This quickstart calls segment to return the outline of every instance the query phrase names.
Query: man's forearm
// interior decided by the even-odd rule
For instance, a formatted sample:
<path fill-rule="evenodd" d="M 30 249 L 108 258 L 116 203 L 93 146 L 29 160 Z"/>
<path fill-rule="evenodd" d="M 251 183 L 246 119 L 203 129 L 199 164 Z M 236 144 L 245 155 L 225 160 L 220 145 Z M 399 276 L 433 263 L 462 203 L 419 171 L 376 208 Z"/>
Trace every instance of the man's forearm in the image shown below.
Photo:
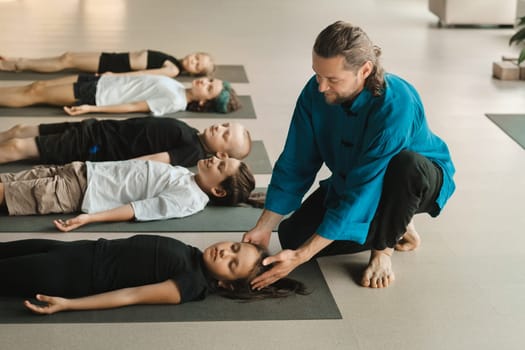
<path fill-rule="evenodd" d="M 315 233 L 304 243 L 299 247 L 296 251 L 301 261 L 304 262 L 308 261 L 323 249 L 334 241 L 323 237 L 316 233 Z"/>
<path fill-rule="evenodd" d="M 270 232 L 279 224 L 282 219 L 283 215 L 278 214 L 272 211 L 265 209 L 264 209 L 262 214 L 261 215 L 258 220 L 255 228 L 261 230 L 270 231 Z"/>

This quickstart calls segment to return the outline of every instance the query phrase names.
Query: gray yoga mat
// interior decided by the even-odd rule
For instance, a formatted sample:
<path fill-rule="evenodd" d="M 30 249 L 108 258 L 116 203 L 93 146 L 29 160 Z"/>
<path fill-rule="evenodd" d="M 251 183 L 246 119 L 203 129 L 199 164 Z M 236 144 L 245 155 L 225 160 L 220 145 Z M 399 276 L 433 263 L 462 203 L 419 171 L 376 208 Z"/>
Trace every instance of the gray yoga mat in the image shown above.
<path fill-rule="evenodd" d="M 227 207 L 208 205 L 204 210 L 198 213 L 187 217 L 165 220 L 142 222 L 114 222 L 90 224 L 80 228 L 76 231 L 85 232 L 246 232 L 254 226 L 262 211 L 261 209 L 241 206 L 235 207 Z M 67 219 L 75 216 L 78 214 L 58 214 L 23 216 L 9 216 L 4 213 L 0 213 L 0 232 L 58 232 L 53 223 L 54 219 Z"/>
<path fill-rule="evenodd" d="M 525 150 L 525 114 L 486 114 L 487 117 L 503 131 L 516 142 Z"/>
<path fill-rule="evenodd" d="M 288 320 L 342 319 L 342 317 L 316 261 L 310 261 L 294 270 L 290 276 L 306 284 L 311 294 L 304 296 L 298 295 L 280 299 L 272 299 L 250 302 L 240 302 L 212 295 L 202 301 L 194 302 L 178 305 L 140 305 L 108 310 L 83 311 L 65 312 L 47 316 L 35 315 L 23 307 L 22 302 L 23 298 L 14 298 L 0 297 L 0 324 L 38 323 L 42 324 L 57 323 L 118 323 L 153 322 L 228 321 Z"/>
<path fill-rule="evenodd" d="M 52 73 L 22 72 L 8 72 L 0 71 L 0 80 L 9 80 L 28 81 L 45 80 L 64 77 L 70 75 L 75 75 L 83 72 L 77 70 L 64 70 L 64 71 Z M 233 83 L 249 83 L 245 69 L 243 65 L 217 65 L 216 71 L 214 72 L 213 76 L 219 79 L 229 81 Z M 174 79 L 183 82 L 189 82 L 197 77 L 191 76 L 179 76 Z"/>
<path fill-rule="evenodd" d="M 256 116 L 251 97 L 246 95 L 244 96 L 239 96 L 242 107 L 236 111 L 229 113 L 222 113 L 208 112 L 204 113 L 184 111 L 163 115 L 166 117 L 174 117 L 179 119 L 190 118 L 199 118 L 204 119 L 208 118 L 223 119 L 255 119 Z M 20 108 L 0 107 L 0 117 L 49 117 L 47 116 L 74 118 L 65 113 L 61 107 L 39 105 Z M 84 117 L 90 116 L 94 117 L 99 116 L 124 117 L 128 118 L 151 115 L 148 113 L 113 113 L 109 114 L 91 113 L 91 114 L 79 116 Z"/>

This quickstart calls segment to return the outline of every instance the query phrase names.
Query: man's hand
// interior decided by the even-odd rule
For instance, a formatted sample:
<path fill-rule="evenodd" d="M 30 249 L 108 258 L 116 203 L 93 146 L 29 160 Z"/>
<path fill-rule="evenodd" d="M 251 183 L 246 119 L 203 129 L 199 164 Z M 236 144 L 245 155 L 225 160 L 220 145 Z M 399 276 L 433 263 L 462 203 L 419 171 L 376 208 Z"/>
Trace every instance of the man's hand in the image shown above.
<path fill-rule="evenodd" d="M 252 289 L 260 289 L 265 287 L 286 276 L 299 265 L 304 262 L 296 250 L 284 250 L 276 255 L 268 257 L 263 260 L 263 265 L 275 264 L 269 271 L 268 271 L 252 280 L 251 285 Z"/>
<path fill-rule="evenodd" d="M 37 314 L 53 314 L 62 311 L 67 310 L 67 305 L 68 299 L 57 297 L 49 296 L 40 294 L 36 294 L 36 299 L 47 304 L 42 306 L 31 303 L 28 299 L 24 301 L 24 306 L 28 309 Z"/>
<path fill-rule="evenodd" d="M 93 106 L 85 104 L 86 105 L 75 106 L 67 107 L 69 106 L 64 106 L 63 108 L 65 112 L 69 115 L 74 116 L 86 114 L 92 112 L 92 108 Z"/>
<path fill-rule="evenodd" d="M 81 214 L 71 219 L 65 220 L 66 221 L 59 219 L 60 220 L 55 220 L 53 221 L 57 229 L 63 232 L 67 232 L 71 231 L 88 223 L 89 223 L 89 214 Z"/>
<path fill-rule="evenodd" d="M 259 245 L 263 246 L 267 248 L 269 245 L 270 240 L 271 236 L 271 231 L 269 231 L 261 229 L 254 228 L 243 235 L 242 242 L 245 242 Z"/>

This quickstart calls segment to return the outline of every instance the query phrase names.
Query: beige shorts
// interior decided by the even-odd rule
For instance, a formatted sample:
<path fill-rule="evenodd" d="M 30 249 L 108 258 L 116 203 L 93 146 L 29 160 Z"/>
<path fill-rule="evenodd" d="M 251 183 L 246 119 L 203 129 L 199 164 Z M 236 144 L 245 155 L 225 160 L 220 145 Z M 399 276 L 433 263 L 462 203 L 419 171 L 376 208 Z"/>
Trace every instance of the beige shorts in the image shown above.
<path fill-rule="evenodd" d="M 69 213 L 79 211 L 86 188 L 86 168 L 84 162 L 74 162 L 65 165 L 57 166 L 40 166 L 27 170 L 15 173 L 0 174 L 0 182 L 4 183 L 5 201 L 9 215 L 25 215 L 59 213 Z"/>

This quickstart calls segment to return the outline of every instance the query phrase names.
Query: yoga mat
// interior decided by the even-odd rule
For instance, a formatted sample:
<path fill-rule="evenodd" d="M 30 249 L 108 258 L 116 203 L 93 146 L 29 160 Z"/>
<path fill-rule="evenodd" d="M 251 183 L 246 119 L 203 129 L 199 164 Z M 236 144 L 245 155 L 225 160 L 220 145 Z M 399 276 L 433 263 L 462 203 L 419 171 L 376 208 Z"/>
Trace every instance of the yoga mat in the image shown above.
<path fill-rule="evenodd" d="M 141 222 L 129 221 L 131 222 L 119 222 L 97 223 L 87 225 L 75 230 L 81 232 L 246 232 L 254 226 L 263 210 L 251 207 L 228 207 L 208 205 L 204 210 L 188 217 L 164 220 Z M 69 219 L 79 214 L 58 214 L 42 215 L 20 216 L 9 216 L 5 213 L 0 213 L 0 232 L 58 232 L 53 223 L 54 219 Z"/>
<path fill-rule="evenodd" d="M 250 167 L 254 174 L 272 174 L 272 165 L 263 142 L 262 140 L 252 140 L 252 148 L 250 153 L 243 161 Z"/>
<path fill-rule="evenodd" d="M 525 114 L 486 114 L 487 117 L 503 131 L 524 149 L 525 149 Z"/>
<path fill-rule="evenodd" d="M 300 266 L 289 275 L 305 284 L 312 293 L 305 296 L 298 295 L 280 299 L 272 299 L 250 302 L 241 302 L 212 295 L 202 301 L 194 302 L 178 305 L 139 305 L 110 310 L 78 311 L 66 312 L 43 316 L 33 314 L 22 306 L 22 298 L 14 298 L 0 297 L 0 324 L 38 323 L 42 324 L 59 323 L 117 323 L 155 322 L 226 321 L 292 320 L 342 319 L 342 317 L 316 261 L 311 261 Z"/>
<path fill-rule="evenodd" d="M 252 148 L 248 157 L 243 160 L 250 168 L 254 174 L 271 174 L 272 170 L 272 166 L 267 153 L 266 149 L 262 140 L 252 140 Z M 0 173 L 9 173 L 21 171 L 40 164 L 37 159 L 34 161 L 21 161 L 8 163 L 0 165 Z M 189 168 L 194 172 L 197 171 L 196 167 Z"/>
<path fill-rule="evenodd" d="M 64 77 L 70 75 L 76 75 L 83 72 L 76 70 L 64 70 L 64 71 L 52 73 L 22 72 L 10 72 L 0 71 L 0 80 L 9 80 L 28 81 L 45 80 Z M 243 65 L 217 65 L 216 71 L 214 72 L 213 76 L 219 79 L 229 81 L 233 83 L 248 83 L 248 78 Z M 175 79 L 181 82 L 190 82 L 197 77 L 191 76 L 177 76 Z"/>
<path fill-rule="evenodd" d="M 239 110 L 229 113 L 222 113 L 208 112 L 204 113 L 184 111 L 163 115 L 166 117 L 174 117 L 179 119 L 190 118 L 203 118 L 232 119 L 242 118 L 247 119 L 255 119 L 256 116 L 252 100 L 250 96 L 238 96 L 242 106 Z M 49 116 L 58 117 L 76 118 L 77 117 L 72 117 L 65 113 L 61 107 L 39 105 L 37 106 L 33 106 L 20 108 L 0 107 L 0 117 L 45 117 Z M 127 118 L 152 115 L 148 113 L 113 113 L 109 114 L 99 113 L 90 113 L 90 114 L 79 116 L 83 118 L 91 116 L 95 117 L 98 116 L 125 117 Z"/>

